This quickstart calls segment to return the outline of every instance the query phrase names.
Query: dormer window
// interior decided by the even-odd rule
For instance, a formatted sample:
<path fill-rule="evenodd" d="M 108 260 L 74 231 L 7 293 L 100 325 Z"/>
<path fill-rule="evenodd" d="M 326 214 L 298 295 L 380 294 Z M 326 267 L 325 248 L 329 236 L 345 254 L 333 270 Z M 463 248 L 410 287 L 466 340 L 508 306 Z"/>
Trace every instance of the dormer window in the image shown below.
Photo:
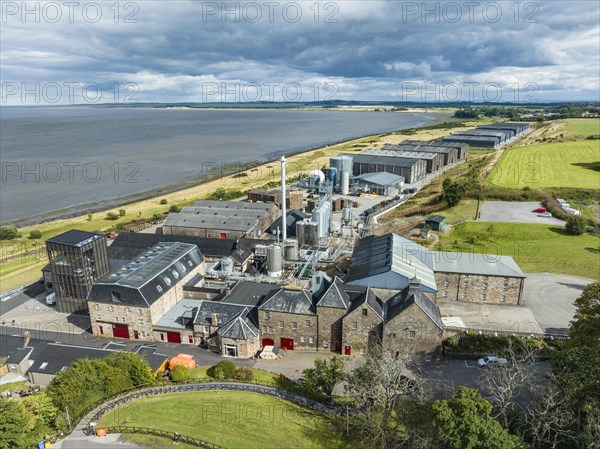
<path fill-rule="evenodd" d="M 112 291 L 114 292 L 111 292 L 111 300 L 114 302 L 121 302 L 121 293 Z"/>

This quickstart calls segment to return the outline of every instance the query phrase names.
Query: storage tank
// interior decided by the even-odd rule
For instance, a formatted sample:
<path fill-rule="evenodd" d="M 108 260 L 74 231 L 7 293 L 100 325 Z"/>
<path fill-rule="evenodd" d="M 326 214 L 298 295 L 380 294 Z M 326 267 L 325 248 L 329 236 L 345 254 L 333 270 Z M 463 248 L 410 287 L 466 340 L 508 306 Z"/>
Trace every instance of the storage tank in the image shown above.
<path fill-rule="evenodd" d="M 340 155 L 342 165 L 341 169 L 347 170 L 350 173 L 352 173 L 353 158 L 349 155 L 342 155 L 341 157 Z"/>
<path fill-rule="evenodd" d="M 318 233 L 319 227 L 318 223 L 314 222 L 310 222 L 306 224 L 306 234 L 305 244 L 311 246 L 318 245 L 319 239 L 319 235 Z"/>
<path fill-rule="evenodd" d="M 221 259 L 221 272 L 225 274 L 231 274 L 233 271 L 234 264 L 232 259 L 228 257 L 224 257 L 226 258 Z"/>
<path fill-rule="evenodd" d="M 285 258 L 286 261 L 294 261 L 298 260 L 298 241 L 294 239 L 289 239 L 287 240 L 286 240 L 284 248 Z"/>
<path fill-rule="evenodd" d="M 281 276 L 283 263 L 282 260 L 282 249 L 280 245 L 276 244 L 270 245 L 267 249 L 267 275 L 271 277 L 277 277 Z"/>
<path fill-rule="evenodd" d="M 347 206 L 342 209 L 342 222 L 346 224 L 347 222 L 348 224 L 351 220 L 352 213 L 350 207 Z"/>
<path fill-rule="evenodd" d="M 329 164 L 331 168 L 335 168 L 338 173 L 343 167 L 343 165 L 342 156 L 336 156 L 330 158 L 330 164 Z"/>
<path fill-rule="evenodd" d="M 322 171 L 317 169 L 313 169 L 309 174 L 308 177 L 309 185 L 311 188 L 315 188 L 319 186 L 325 179 L 325 175 Z"/>
<path fill-rule="evenodd" d="M 336 177 L 337 179 L 337 170 L 334 168 L 328 168 L 326 174 L 327 180 L 329 180 L 332 186 L 335 186 L 337 182 Z"/>
<path fill-rule="evenodd" d="M 350 189 L 350 173 L 347 169 L 343 169 L 341 170 L 340 181 L 340 191 L 342 195 L 349 195 Z"/>

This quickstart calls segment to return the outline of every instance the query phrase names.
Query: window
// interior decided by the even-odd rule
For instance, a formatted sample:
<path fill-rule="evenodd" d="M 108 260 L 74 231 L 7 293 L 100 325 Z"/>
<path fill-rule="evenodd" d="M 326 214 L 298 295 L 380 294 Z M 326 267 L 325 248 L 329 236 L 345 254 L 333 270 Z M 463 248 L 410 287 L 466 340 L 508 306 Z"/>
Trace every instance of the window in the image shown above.
<path fill-rule="evenodd" d="M 188 341 L 191 345 L 192 343 L 193 345 L 194 341 L 193 335 L 188 335 Z"/>
<path fill-rule="evenodd" d="M 179 279 L 179 274 L 176 270 L 172 270 L 171 272 L 172 276 L 176 279 Z"/>
<path fill-rule="evenodd" d="M 138 322 L 139 325 L 143 325 L 144 324 L 144 320 L 143 319 L 139 319 Z"/>
<path fill-rule="evenodd" d="M 502 295 L 501 300 L 502 302 L 506 302 L 506 295 Z"/>
<path fill-rule="evenodd" d="M 323 347 L 327 348 L 329 345 L 329 344 L 328 340 L 323 340 Z"/>
<path fill-rule="evenodd" d="M 391 338 L 396 338 L 397 334 L 396 336 L 396 333 L 392 333 L 391 336 Z"/>
<path fill-rule="evenodd" d="M 357 329 L 357 322 L 352 322 L 352 329 L 355 330 Z"/>
<path fill-rule="evenodd" d="M 273 334 L 273 329 L 270 325 L 268 328 L 268 332 L 269 334 Z"/>
<path fill-rule="evenodd" d="M 49 363 L 48 362 L 44 362 L 40 365 L 40 369 L 42 370 L 46 369 Z"/>
<path fill-rule="evenodd" d="M 448 297 L 448 292 L 446 291 L 443 292 L 443 297 L 446 298 Z"/>
<path fill-rule="evenodd" d="M 443 287 L 448 287 L 449 286 L 449 282 L 448 281 L 444 281 L 443 285 L 445 286 Z"/>
<path fill-rule="evenodd" d="M 114 309 L 113 306 L 109 306 L 109 310 L 111 313 Z"/>
<path fill-rule="evenodd" d="M 209 333 L 209 326 L 204 326 L 203 329 L 204 333 Z M 264 325 L 263 328 L 264 330 Z M 264 334 L 264 331 L 263 332 Z"/>
<path fill-rule="evenodd" d="M 409 339 L 415 339 L 416 337 L 416 332 L 414 331 L 409 331 L 408 336 Z"/>
<path fill-rule="evenodd" d="M 306 328 L 310 328 L 310 320 L 305 320 L 305 326 Z"/>
<path fill-rule="evenodd" d="M 309 343 L 310 345 L 314 345 L 314 338 L 315 337 L 311 336 L 309 338 Z"/>
<path fill-rule="evenodd" d="M 99 310 L 100 309 L 99 304 L 94 304 L 94 308 L 95 310 Z"/>
<path fill-rule="evenodd" d="M 265 334 L 267 333 L 266 328 L 266 326 L 262 326 L 262 333 Z"/>
<path fill-rule="evenodd" d="M 364 308 L 362 310 L 362 315 L 364 316 L 368 316 L 368 309 Z"/>
<path fill-rule="evenodd" d="M 163 341 L 164 341 L 164 333 L 160 333 L 160 340 Z"/>
<path fill-rule="evenodd" d="M 292 322 L 291 325 L 292 330 L 297 330 L 297 322 Z"/>
<path fill-rule="evenodd" d="M 279 321 L 279 328 L 284 328 L 284 321 Z"/>
<path fill-rule="evenodd" d="M 141 308 L 138 308 L 138 314 L 141 315 L 143 314 L 141 313 L 143 313 Z"/>
<path fill-rule="evenodd" d="M 118 292 L 111 292 L 111 298 L 113 302 L 120 302 L 121 298 L 121 294 Z"/>
<path fill-rule="evenodd" d="M 302 345 L 306 345 L 306 340 L 305 336 L 301 336 L 300 339 L 300 341 Z"/>
<path fill-rule="evenodd" d="M 163 280 L 166 284 L 167 286 L 171 286 L 172 284 L 172 283 L 171 279 L 167 276 L 163 276 Z"/>
<path fill-rule="evenodd" d="M 104 326 L 98 326 L 98 331 L 100 335 L 103 335 L 104 334 L 103 327 Z"/>
<path fill-rule="evenodd" d="M 158 285 L 157 284 L 156 288 L 158 292 L 163 292 L 162 286 Z"/>
<path fill-rule="evenodd" d="M 97 314 L 96 318 L 97 320 L 101 320 L 102 318 L 103 317 L 99 314 Z"/>

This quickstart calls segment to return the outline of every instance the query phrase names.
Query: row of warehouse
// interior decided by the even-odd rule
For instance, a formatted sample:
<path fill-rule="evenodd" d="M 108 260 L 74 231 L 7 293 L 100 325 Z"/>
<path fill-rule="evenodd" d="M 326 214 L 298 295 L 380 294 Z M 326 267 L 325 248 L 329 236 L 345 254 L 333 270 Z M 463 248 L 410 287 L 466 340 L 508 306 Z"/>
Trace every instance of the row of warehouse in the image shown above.
<path fill-rule="evenodd" d="M 500 122 L 489 125 L 481 125 L 475 129 L 463 131 L 457 131 L 452 135 L 443 137 L 443 142 L 456 143 L 464 143 L 473 147 L 488 148 L 496 149 L 510 143 L 527 131 L 530 127 L 529 123 L 509 122 Z"/>

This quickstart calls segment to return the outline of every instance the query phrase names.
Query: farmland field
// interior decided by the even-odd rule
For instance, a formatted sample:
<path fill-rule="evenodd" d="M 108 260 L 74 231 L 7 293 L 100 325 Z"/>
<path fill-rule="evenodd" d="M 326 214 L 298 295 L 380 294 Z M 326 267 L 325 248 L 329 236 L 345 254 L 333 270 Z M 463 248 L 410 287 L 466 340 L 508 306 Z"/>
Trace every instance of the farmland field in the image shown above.
<path fill-rule="evenodd" d="M 488 182 L 493 185 L 511 188 L 522 188 L 526 186 L 533 188 L 563 187 L 600 189 L 600 141 L 594 140 L 586 140 L 575 142 L 560 142 L 506 149 L 499 162 L 489 176 Z"/>
<path fill-rule="evenodd" d="M 441 236 L 441 240 L 444 251 L 487 253 L 499 255 L 512 256 L 525 273 L 537 273 L 544 272 L 573 275 L 593 279 L 600 280 L 600 267 L 598 261 L 600 251 L 600 239 L 599 235 L 585 234 L 578 236 L 568 235 L 562 227 L 550 225 L 510 223 L 469 222 L 455 226 L 450 234 Z"/>

